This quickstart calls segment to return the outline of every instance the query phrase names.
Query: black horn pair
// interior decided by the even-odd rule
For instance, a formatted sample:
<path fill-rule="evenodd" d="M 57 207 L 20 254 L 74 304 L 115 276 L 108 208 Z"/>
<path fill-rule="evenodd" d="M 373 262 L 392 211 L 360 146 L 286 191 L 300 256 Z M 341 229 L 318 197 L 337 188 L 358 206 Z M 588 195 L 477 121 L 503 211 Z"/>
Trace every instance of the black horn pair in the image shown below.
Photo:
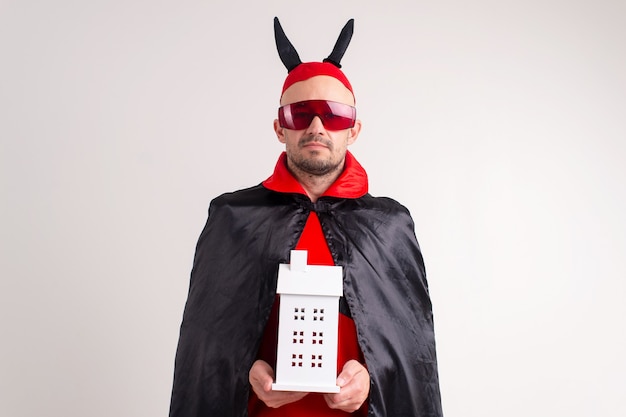
<path fill-rule="evenodd" d="M 274 17 L 274 23 L 275 39 L 279 55 L 281 60 L 289 72 L 302 63 L 302 62 L 296 50 L 285 34 L 277 17 Z M 354 19 L 350 19 L 343 28 L 331 53 L 323 62 L 328 62 L 341 69 L 340 62 L 350 42 L 353 33 L 354 23 Z"/>

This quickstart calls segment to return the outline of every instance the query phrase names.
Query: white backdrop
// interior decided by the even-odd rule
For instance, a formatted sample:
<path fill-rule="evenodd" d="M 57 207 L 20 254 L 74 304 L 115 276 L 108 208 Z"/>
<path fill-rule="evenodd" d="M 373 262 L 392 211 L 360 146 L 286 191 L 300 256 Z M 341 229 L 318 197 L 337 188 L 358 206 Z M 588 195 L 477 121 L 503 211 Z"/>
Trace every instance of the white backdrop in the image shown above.
<path fill-rule="evenodd" d="M 285 71 L 274 48 L 272 18 L 277 14 L 304 61 L 326 58 L 347 18 L 355 17 L 355 35 L 342 63 L 355 88 L 363 132 L 351 149 L 370 174 L 371 194 L 392 196 L 411 209 L 424 255 L 434 304 L 444 411 L 448 417 L 624 416 L 626 379 L 626 270 L 623 259 L 626 248 L 626 47 L 626 4 L 622 1 L 384 1 L 180 1 L 116 0 L 68 1 L 0 0 L 0 415 L 9 417 L 150 416 L 167 415 L 175 351 L 196 240 L 205 221 L 209 201 L 218 194 L 256 184 L 270 174 L 281 148 L 271 128 Z"/>

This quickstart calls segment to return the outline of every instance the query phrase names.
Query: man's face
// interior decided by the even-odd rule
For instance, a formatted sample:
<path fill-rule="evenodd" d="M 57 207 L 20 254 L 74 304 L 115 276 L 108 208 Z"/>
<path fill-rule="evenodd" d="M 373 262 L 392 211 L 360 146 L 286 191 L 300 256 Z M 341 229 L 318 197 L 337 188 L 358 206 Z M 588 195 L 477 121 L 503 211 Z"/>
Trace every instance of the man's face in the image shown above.
<path fill-rule="evenodd" d="M 301 130 L 293 130 L 280 127 L 278 120 L 274 120 L 274 127 L 279 141 L 285 144 L 289 168 L 297 174 L 301 173 L 314 176 L 321 176 L 330 175 L 342 170 L 348 146 L 356 140 L 362 124 L 357 120 L 353 128 L 341 130 L 327 130 L 319 117 L 314 117 L 309 126 Z M 327 76 L 317 76 L 307 80 L 295 83 L 284 92 L 281 101 L 281 105 L 289 104 L 307 100 L 329 100 L 354 106 L 354 99 L 352 93 L 337 79 Z"/>

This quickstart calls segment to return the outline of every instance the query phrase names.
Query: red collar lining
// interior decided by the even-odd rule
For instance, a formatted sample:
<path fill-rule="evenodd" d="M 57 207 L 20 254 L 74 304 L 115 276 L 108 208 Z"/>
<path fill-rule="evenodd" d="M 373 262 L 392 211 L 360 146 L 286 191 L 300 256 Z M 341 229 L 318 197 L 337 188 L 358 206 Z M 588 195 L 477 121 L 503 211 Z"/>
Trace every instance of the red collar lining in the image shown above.
<path fill-rule="evenodd" d="M 367 175 L 364 169 L 348 150 L 345 159 L 344 170 L 337 179 L 320 197 L 357 198 L 361 197 L 368 192 L 368 182 Z M 261 184 L 265 187 L 271 190 L 283 193 L 294 193 L 307 195 L 305 190 L 287 168 L 287 157 L 285 151 L 280 155 L 273 174 Z"/>

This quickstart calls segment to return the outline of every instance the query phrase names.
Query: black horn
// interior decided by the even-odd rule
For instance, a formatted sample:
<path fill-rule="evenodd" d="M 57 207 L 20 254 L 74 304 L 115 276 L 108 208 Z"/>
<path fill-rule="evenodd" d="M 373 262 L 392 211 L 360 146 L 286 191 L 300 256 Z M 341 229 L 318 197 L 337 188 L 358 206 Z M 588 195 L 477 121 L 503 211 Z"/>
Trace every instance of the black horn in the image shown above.
<path fill-rule="evenodd" d="M 340 62 L 350 42 L 351 38 L 353 34 L 354 26 L 354 19 L 350 19 L 343 28 L 340 34 L 332 52 L 323 62 L 329 62 L 341 69 Z"/>
<path fill-rule="evenodd" d="M 286 36 L 277 17 L 274 17 L 274 28 L 276 44 L 279 56 L 289 73 L 291 71 L 302 62 L 297 52 L 292 44 Z"/>

